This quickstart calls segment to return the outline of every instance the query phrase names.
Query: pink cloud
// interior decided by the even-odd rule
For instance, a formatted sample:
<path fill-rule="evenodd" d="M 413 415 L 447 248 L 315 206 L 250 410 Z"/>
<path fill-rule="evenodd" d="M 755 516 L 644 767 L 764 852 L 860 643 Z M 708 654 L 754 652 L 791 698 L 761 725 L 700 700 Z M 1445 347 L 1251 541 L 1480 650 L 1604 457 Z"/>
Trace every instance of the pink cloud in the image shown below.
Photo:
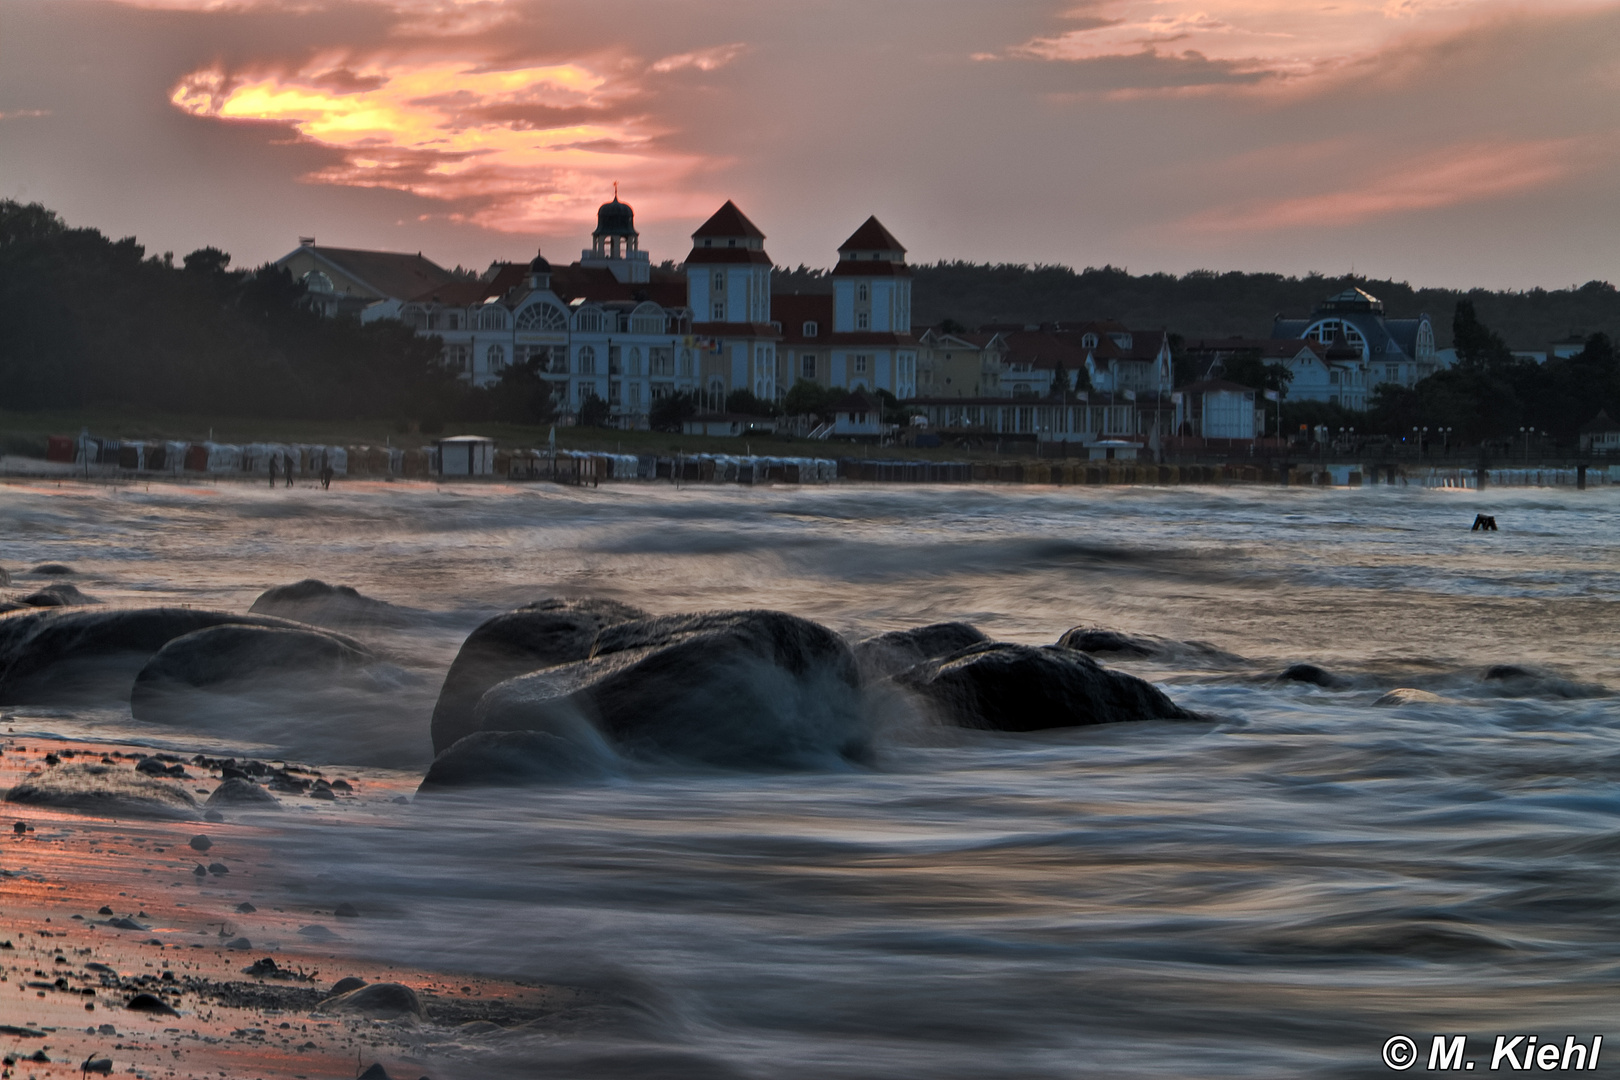
<path fill-rule="evenodd" d="M 1581 167 L 1574 139 L 1459 145 L 1402 163 L 1350 185 L 1308 195 L 1247 201 L 1199 213 L 1183 219 L 1173 230 L 1211 234 L 1310 228 L 1340 228 L 1382 218 L 1501 198 L 1543 188 L 1566 179 Z"/>

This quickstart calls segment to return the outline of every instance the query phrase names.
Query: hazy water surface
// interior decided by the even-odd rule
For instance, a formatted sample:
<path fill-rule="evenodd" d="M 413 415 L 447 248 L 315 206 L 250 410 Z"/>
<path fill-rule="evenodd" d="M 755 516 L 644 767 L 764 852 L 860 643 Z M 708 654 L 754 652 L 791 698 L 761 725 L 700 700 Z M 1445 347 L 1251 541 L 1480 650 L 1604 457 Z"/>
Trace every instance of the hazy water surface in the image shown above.
<path fill-rule="evenodd" d="M 1609 1035 L 1620 978 L 1620 726 L 1609 687 L 1620 687 L 1620 497 L 1617 493 L 954 488 L 674 489 L 339 485 L 333 489 L 12 487 L 0 489 L 0 566 L 71 563 L 79 587 L 114 604 L 183 603 L 244 611 L 263 588 L 312 575 L 418 611 L 405 627 L 360 631 L 400 672 L 389 716 L 343 733 L 174 731 L 136 725 L 124 710 L 11 710 L 18 730 L 96 732 L 189 749 L 206 744 L 420 772 L 430 758 L 426 723 L 443 672 L 466 633 L 489 614 L 548 595 L 604 595 L 662 613 L 721 607 L 780 607 L 854 636 L 936 620 L 967 618 L 995 637 L 1038 644 L 1082 623 L 1216 646 L 1118 665 L 1157 682 L 1210 723 L 1121 726 L 1013 738 L 889 725 L 875 769 L 781 775 L 673 772 L 598 784 L 430 800 L 341 818 L 285 814 L 286 896 L 347 896 L 382 914 L 352 933 L 369 956 L 609 989 L 630 1004 L 624 1018 L 577 1039 L 509 1033 L 440 1046 L 434 1076 L 788 1077 L 1381 1076 L 1378 1049 L 1389 1034 L 1510 1033 Z M 1345 690 L 1273 682 L 1268 676 L 1302 660 L 1344 676 Z M 1389 709 L 1371 703 L 1394 686 L 1428 688 L 1447 702 Z M 1487 683 L 1484 668 L 1508 662 L 1538 670 L 1535 679 Z M 1501 534 L 1468 532 L 1477 510 L 1496 514 Z"/>

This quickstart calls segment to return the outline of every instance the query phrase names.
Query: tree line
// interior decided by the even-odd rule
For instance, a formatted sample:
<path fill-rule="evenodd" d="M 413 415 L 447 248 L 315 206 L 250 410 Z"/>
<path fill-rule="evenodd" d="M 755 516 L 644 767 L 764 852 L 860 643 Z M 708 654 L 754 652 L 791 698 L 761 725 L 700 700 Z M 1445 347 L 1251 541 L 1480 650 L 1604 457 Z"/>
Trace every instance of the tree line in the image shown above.
<path fill-rule="evenodd" d="M 150 257 L 134 238 L 110 239 L 93 228 L 71 228 L 45 206 L 0 199 L 0 408 L 31 410 L 108 406 L 199 415 L 325 419 L 411 419 L 430 429 L 446 419 L 527 419 L 550 416 L 551 400 L 536 372 L 519 365 L 499 387 L 474 392 L 444 366 L 440 339 L 420 336 L 399 322 L 324 318 L 289 272 L 269 264 L 250 270 L 231 269 L 231 256 L 212 246 L 192 251 L 176 264 L 171 254 Z"/>

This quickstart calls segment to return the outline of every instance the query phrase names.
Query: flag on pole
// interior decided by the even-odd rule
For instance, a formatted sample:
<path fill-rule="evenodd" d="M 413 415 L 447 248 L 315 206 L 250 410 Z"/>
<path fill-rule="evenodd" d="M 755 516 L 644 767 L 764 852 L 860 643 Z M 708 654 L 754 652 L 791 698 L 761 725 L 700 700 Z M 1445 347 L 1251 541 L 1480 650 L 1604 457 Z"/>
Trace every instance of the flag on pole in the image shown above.
<path fill-rule="evenodd" d="M 1279 401 L 1279 395 L 1278 391 L 1269 389 L 1264 391 L 1264 396 L 1266 400 L 1273 401 Z"/>

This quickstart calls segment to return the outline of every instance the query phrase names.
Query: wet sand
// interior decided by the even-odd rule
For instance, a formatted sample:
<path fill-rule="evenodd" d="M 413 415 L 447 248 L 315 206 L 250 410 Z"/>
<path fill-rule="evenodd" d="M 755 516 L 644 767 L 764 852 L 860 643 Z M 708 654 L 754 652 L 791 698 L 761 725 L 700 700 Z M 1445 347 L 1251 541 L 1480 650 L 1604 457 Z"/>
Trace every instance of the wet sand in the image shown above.
<path fill-rule="evenodd" d="M 85 1068 L 141 1078 L 350 1078 L 379 1063 L 394 1080 L 467 1074 L 468 1056 L 459 1040 L 519 1028 L 528 1034 L 579 1030 L 592 1024 L 606 1003 L 588 991 L 493 981 L 459 974 L 369 963 L 352 948 L 345 929 L 366 918 L 328 906 L 297 907 L 265 899 L 279 870 L 263 841 L 266 829 L 227 812 L 220 822 L 114 818 L 7 803 L 0 810 L 0 1043 L 8 1078 L 82 1077 Z M 56 767 L 45 760 L 111 762 L 132 770 L 142 748 L 9 736 L 0 745 L 0 790 L 7 790 L 27 775 Z M 372 983 L 399 983 L 416 991 L 425 1016 L 385 1019 L 320 1010 L 335 983 L 351 975 Z M 283 811 L 338 816 L 369 804 L 390 804 L 403 793 L 388 777 L 359 777 L 345 769 L 351 789 L 324 800 L 283 794 Z M 187 785 L 200 797 L 218 785 L 217 771 L 186 763 Z M 127 1005 L 145 993 L 175 1012 L 136 1011 Z"/>

